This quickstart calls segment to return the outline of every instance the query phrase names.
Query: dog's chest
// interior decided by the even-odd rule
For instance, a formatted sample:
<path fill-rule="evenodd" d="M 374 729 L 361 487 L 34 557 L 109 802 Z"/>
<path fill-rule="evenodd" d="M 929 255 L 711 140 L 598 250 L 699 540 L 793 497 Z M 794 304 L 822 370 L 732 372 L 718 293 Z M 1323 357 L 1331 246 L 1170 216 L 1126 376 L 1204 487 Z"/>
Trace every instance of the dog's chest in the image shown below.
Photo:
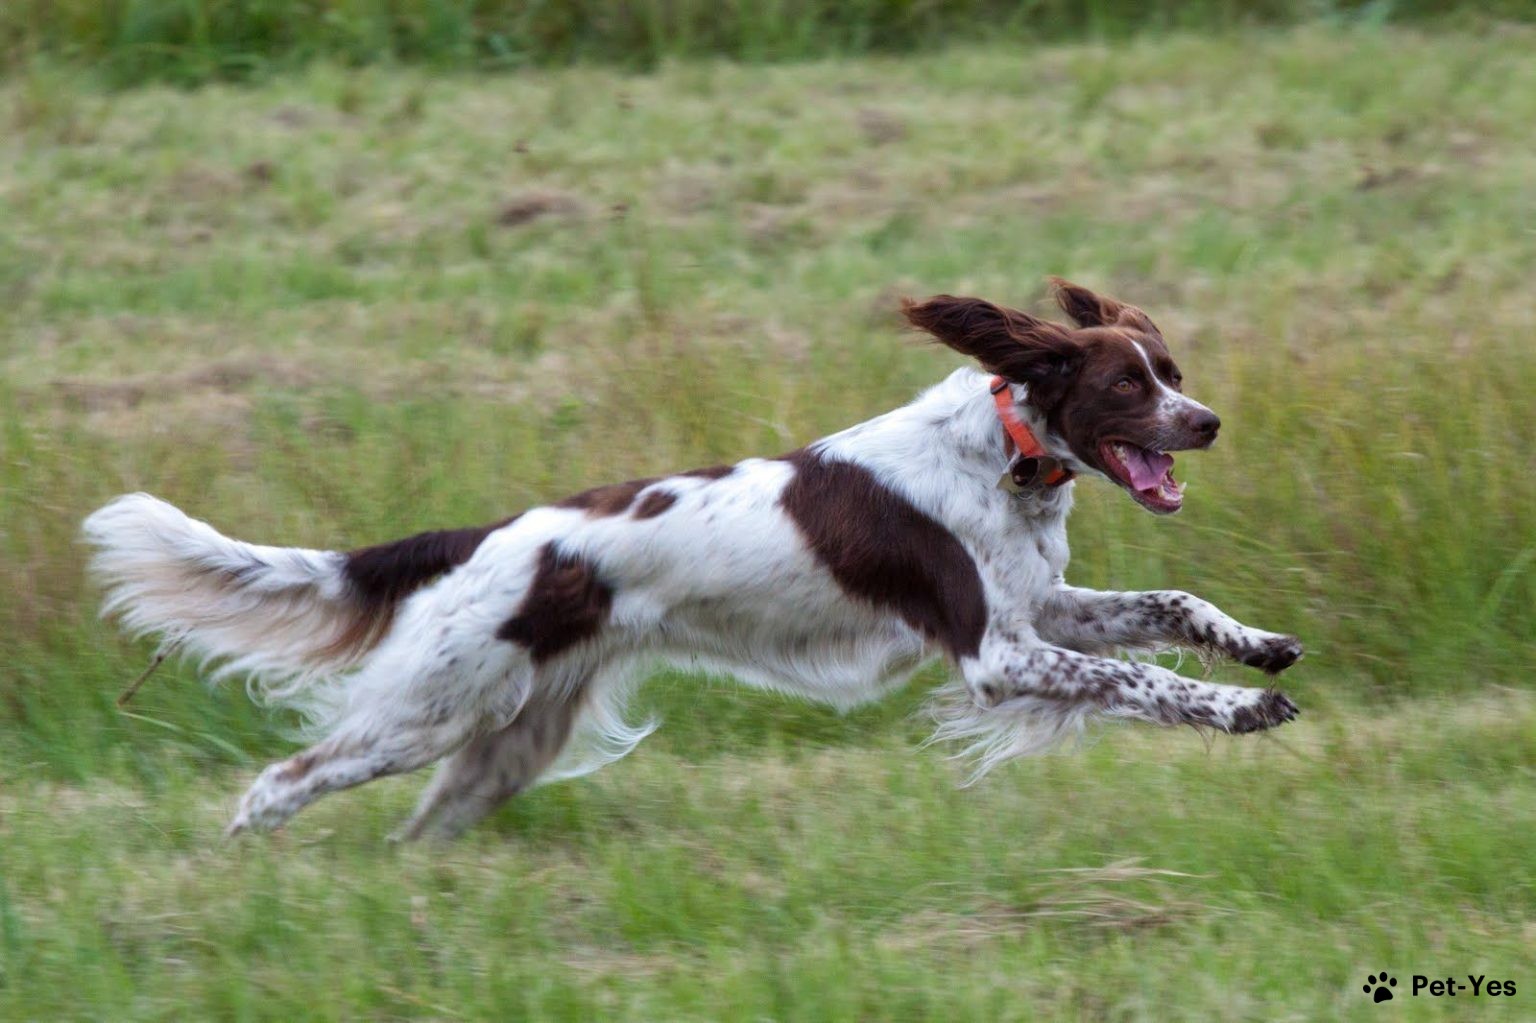
<path fill-rule="evenodd" d="M 1065 507 L 1057 514 L 1040 514 L 1038 510 L 1022 503 L 1011 503 L 996 509 L 990 528 L 984 532 L 975 552 L 978 568 L 993 599 L 1015 607 L 1037 605 L 1063 576 L 1069 560 Z"/>
<path fill-rule="evenodd" d="M 1069 560 L 1069 548 L 1064 519 L 1035 534 L 1036 549 L 1045 564 L 1047 582 L 1053 584 L 1063 576 Z"/>

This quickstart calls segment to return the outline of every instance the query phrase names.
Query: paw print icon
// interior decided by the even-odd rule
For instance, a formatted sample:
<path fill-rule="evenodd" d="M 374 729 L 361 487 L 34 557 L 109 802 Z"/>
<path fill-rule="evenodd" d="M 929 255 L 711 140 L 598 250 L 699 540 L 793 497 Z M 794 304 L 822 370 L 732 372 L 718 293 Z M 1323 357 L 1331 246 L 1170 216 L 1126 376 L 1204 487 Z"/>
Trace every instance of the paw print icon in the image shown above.
<path fill-rule="evenodd" d="M 1373 994 L 1373 1001 L 1378 1003 L 1390 1000 L 1394 997 L 1390 989 L 1398 984 L 1395 977 L 1391 977 L 1383 970 L 1376 974 L 1368 975 L 1367 981 L 1363 986 L 1364 993 Z"/>

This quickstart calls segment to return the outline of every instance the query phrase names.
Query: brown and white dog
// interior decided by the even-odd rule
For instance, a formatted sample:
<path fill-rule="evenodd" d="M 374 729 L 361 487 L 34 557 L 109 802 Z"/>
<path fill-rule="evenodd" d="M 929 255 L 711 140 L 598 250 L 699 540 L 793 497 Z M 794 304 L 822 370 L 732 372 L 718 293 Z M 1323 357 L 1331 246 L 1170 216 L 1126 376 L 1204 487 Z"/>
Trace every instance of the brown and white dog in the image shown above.
<path fill-rule="evenodd" d="M 85 536 L 98 549 L 92 565 L 124 627 L 220 664 L 217 674 L 248 674 L 259 696 L 304 710 L 325 735 L 316 745 L 264 770 L 244 797 L 229 830 L 274 828 L 324 793 L 443 761 L 403 834 L 456 833 L 535 781 L 581 774 L 628 753 L 655 725 L 628 726 L 620 710 L 633 682 L 663 663 L 715 672 L 844 708 L 881 697 L 933 656 L 946 656 L 960 672 L 935 701 L 939 738 L 963 740 L 982 772 L 1004 759 L 1041 748 L 1094 715 L 1204 726 L 1239 734 L 1291 721 L 1297 707 L 1279 691 L 1199 682 L 1150 663 L 1114 659 L 1117 652 L 1191 648 L 1278 673 L 1302 655 L 1295 638 L 1245 627 L 1198 597 L 1179 592 L 1103 593 L 1067 585 L 1067 523 L 1075 475 L 1106 477 L 1154 513 L 1177 511 L 1183 498 L 1168 451 L 1209 447 L 1220 425 L 1212 411 L 1182 393 L 1182 378 L 1159 331 L 1141 310 L 1057 280 L 1055 295 L 1076 329 L 973 298 L 942 296 L 904 306 L 908 319 L 988 371 L 959 370 L 909 404 L 787 455 L 598 488 L 487 527 L 434 532 L 346 553 L 242 544 L 144 493 L 119 497 L 86 519 Z"/>

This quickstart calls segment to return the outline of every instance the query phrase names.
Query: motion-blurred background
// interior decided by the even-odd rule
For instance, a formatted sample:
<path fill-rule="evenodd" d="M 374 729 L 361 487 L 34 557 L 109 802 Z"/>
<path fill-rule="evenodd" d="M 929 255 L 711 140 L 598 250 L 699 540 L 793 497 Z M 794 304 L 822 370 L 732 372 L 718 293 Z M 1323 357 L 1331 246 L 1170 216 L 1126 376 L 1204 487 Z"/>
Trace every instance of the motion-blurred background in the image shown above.
<path fill-rule="evenodd" d="M 1478 1009 L 1511 1020 L 1536 1013 L 1536 706 L 1528 680 L 1536 631 L 1536 145 L 1536 4 L 1383 3 L 699 2 L 372 0 L 9 0 L 0 9 L 0 1011 L 4 1019 L 1335 1019 L 1383 1013 L 1362 990 L 1366 975 L 1390 970 L 1418 1019 Z M 192 668 L 165 669 L 122 714 L 112 700 L 150 654 L 97 621 L 75 536 L 82 515 L 119 492 L 146 489 L 248 541 L 342 548 L 497 518 L 589 485 L 784 450 L 905 401 L 957 363 L 896 326 L 896 297 L 950 290 L 1039 309 L 1045 273 L 1060 273 L 1145 308 L 1168 336 L 1193 392 L 1224 417 L 1218 448 L 1179 462 L 1192 487 L 1182 516 L 1154 520 L 1105 485 L 1079 485 L 1071 579 L 1087 586 L 1192 588 L 1251 624 L 1302 635 L 1310 654 L 1286 679 L 1303 720 L 1266 738 L 1111 728 L 1081 750 L 1005 767 L 971 790 L 940 749 L 916 752 L 932 669 L 897 700 L 847 716 L 695 678 L 656 679 L 642 701 L 666 722 L 634 755 L 590 779 L 535 790 L 454 846 L 386 848 L 421 779 L 386 783 L 326 801 L 276 839 L 220 845 L 219 828 L 255 767 L 291 747 L 290 722 L 253 709 L 237 686 L 206 693 Z M 1514 997 L 1412 998 L 1414 973 L 1517 980 Z"/>

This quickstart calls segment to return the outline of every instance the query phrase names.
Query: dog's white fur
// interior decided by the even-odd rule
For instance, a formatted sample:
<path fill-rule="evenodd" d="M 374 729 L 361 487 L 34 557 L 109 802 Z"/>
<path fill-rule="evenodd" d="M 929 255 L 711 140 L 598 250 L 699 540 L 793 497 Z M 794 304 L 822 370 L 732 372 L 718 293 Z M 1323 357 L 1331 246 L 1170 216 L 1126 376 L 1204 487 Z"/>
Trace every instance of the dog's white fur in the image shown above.
<path fill-rule="evenodd" d="M 88 517 L 84 527 L 111 610 L 135 634 L 157 634 L 231 673 L 253 678 L 258 696 L 304 710 L 325 737 L 316 747 L 264 771 L 242 801 L 231 830 L 274 827 L 327 791 L 445 760 L 405 833 L 458 830 L 538 778 L 569 777 L 627 754 L 654 726 L 625 724 L 622 699 L 636 680 L 664 662 L 706 670 L 839 707 L 852 707 L 887 694 L 942 649 L 899 615 L 843 592 L 779 500 L 797 469 L 791 461 L 749 459 L 719 480 L 676 475 L 647 485 L 676 497 L 664 515 L 592 515 L 579 508 L 539 507 L 487 536 L 467 561 L 405 598 L 387 632 L 373 649 L 328 654 L 347 627 L 345 554 L 240 544 L 147 494 L 125 495 Z M 1240 730 L 1273 709 L 1274 692 L 1192 681 L 1155 665 L 1104 658 L 1118 650 L 1200 646 L 1243 658 L 1290 640 L 1241 625 L 1204 602 L 1184 594 L 1099 594 L 1065 585 L 1073 484 L 1018 496 L 997 486 L 1010 460 L 983 373 L 959 370 L 910 404 L 820 441 L 808 450 L 824 460 L 855 464 L 952 533 L 974 561 L 985 593 L 986 623 L 978 651 L 958 659 L 960 677 L 936 699 L 937 738 L 961 741 L 983 773 L 1005 759 L 1043 747 L 1097 715 Z M 583 564 L 596 566 L 614 598 L 601 632 L 542 663 L 496 631 L 529 594 L 539 553 L 551 544 Z M 1014 386 L 1017 408 L 1053 454 L 1080 473 L 1090 472 L 1024 402 L 1024 387 Z"/>

